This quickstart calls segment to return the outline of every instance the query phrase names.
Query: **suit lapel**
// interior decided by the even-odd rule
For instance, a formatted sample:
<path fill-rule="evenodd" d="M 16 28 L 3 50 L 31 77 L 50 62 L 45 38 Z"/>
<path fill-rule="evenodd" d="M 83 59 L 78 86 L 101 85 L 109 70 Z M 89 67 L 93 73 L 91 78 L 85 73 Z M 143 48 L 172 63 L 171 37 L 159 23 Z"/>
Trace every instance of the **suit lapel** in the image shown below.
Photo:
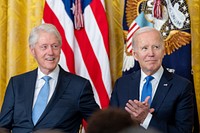
<path fill-rule="evenodd" d="M 140 100 L 139 99 L 139 91 L 140 83 L 141 71 L 138 71 L 134 73 L 131 75 L 131 82 L 130 80 L 131 84 L 129 88 L 129 93 L 128 96 L 129 94 L 129 99 L 133 99 L 131 100 L 136 99 Z"/>
<path fill-rule="evenodd" d="M 27 111 L 28 117 L 29 120 L 32 121 L 32 108 L 34 95 L 35 87 L 37 76 L 37 69 L 35 69 L 22 79 L 24 83 L 24 94 L 23 94 L 25 105 Z"/>
<path fill-rule="evenodd" d="M 154 97 L 152 102 L 151 107 L 152 107 L 156 110 L 159 110 L 159 108 L 161 105 L 163 101 L 166 97 L 172 85 L 172 83 L 170 82 L 172 78 L 173 78 L 171 73 L 170 73 L 165 69 L 164 68 L 164 72 L 160 80 L 160 82 L 158 86 Z"/>

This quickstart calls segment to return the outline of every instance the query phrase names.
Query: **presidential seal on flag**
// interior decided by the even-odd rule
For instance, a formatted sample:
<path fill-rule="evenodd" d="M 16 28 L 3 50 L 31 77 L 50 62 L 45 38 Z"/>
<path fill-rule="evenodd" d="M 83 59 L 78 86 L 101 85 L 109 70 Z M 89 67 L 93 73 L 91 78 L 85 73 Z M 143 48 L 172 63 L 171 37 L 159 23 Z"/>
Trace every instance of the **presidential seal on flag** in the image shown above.
<path fill-rule="evenodd" d="M 127 26 L 123 26 L 124 28 L 124 36 L 126 41 L 125 43 L 124 56 L 123 71 L 128 71 L 132 68 L 134 67 L 135 62 L 132 56 L 131 57 L 132 47 L 131 43 L 132 41 L 132 37 L 135 31 L 141 27 L 148 26 L 154 27 L 155 28 L 160 31 L 164 38 L 165 44 L 165 54 L 166 54 L 165 58 L 169 58 L 166 56 L 169 56 L 176 52 L 181 48 L 186 45 L 190 44 L 191 39 L 190 30 L 190 18 L 187 5 L 185 1 L 183 0 L 146 0 L 148 1 L 140 0 L 127 0 L 125 5 L 124 14 L 124 18 L 126 25 Z"/>

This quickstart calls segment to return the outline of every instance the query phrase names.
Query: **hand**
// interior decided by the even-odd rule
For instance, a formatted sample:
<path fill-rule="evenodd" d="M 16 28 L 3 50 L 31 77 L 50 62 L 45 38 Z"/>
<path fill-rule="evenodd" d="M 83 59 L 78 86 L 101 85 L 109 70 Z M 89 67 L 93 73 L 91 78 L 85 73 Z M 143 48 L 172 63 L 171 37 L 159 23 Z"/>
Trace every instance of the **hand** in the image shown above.
<path fill-rule="evenodd" d="M 143 122 L 147 116 L 149 112 L 150 113 L 153 113 L 154 111 L 154 110 L 152 107 L 150 110 L 150 107 L 148 103 L 149 98 L 150 99 L 149 95 L 148 98 L 147 96 L 144 102 L 141 102 L 137 100 L 129 100 L 127 104 L 126 105 L 125 110 L 130 114 L 132 119 L 137 121 L 139 123 L 143 123 Z"/>

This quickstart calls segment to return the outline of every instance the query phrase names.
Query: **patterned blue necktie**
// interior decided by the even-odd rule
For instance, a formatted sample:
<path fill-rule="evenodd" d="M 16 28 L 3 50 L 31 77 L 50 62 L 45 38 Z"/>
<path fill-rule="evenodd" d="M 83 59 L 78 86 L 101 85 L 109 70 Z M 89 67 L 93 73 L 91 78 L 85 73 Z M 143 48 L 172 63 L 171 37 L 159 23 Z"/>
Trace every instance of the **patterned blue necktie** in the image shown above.
<path fill-rule="evenodd" d="M 142 92 L 141 100 L 142 102 L 146 100 L 144 99 L 148 96 L 150 96 L 150 98 L 148 102 L 150 104 L 151 104 L 152 96 L 152 87 L 151 80 L 154 78 L 152 76 L 148 76 L 144 79 L 146 79 L 146 81 L 143 87 Z"/>
<path fill-rule="evenodd" d="M 38 97 L 36 101 L 35 105 L 33 109 L 32 115 L 32 119 L 34 124 L 35 125 L 43 112 L 47 104 L 49 93 L 50 86 L 49 84 L 49 80 L 52 78 L 48 76 L 43 76 L 45 77 L 41 78 L 45 80 L 45 83 L 41 89 L 38 95 Z"/>

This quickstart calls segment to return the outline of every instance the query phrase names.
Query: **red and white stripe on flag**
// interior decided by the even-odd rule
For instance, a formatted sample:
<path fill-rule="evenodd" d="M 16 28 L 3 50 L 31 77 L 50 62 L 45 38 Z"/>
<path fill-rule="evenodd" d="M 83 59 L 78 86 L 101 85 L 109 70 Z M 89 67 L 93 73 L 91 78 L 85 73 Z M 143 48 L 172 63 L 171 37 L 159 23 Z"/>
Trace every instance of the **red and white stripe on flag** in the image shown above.
<path fill-rule="evenodd" d="M 108 31 L 108 25 L 104 5 L 104 0 L 78 0 L 80 2 L 78 6 L 79 13 L 81 13 L 79 9 L 81 3 L 82 9 L 83 18 L 80 18 L 83 20 L 82 27 L 78 29 L 78 30 L 74 28 L 74 20 L 78 19 L 74 17 L 74 9 L 76 5 L 75 1 L 77 2 L 77 0 L 47 0 L 45 2 L 43 20 L 46 23 L 51 23 L 55 25 L 59 31 L 62 37 L 62 43 L 63 43 L 60 63 L 63 68 L 68 71 L 76 74 L 86 78 L 90 80 L 93 87 L 93 90 L 96 102 L 100 105 L 101 108 L 106 108 L 109 104 L 109 100 L 112 89 L 111 83 L 111 79 L 109 61 L 109 54 Z"/>
<path fill-rule="evenodd" d="M 126 48 L 128 53 L 132 53 L 132 39 L 133 35 L 140 27 L 137 23 L 136 21 L 133 21 L 130 26 L 128 32 L 126 40 L 126 44 L 127 48 Z"/>

